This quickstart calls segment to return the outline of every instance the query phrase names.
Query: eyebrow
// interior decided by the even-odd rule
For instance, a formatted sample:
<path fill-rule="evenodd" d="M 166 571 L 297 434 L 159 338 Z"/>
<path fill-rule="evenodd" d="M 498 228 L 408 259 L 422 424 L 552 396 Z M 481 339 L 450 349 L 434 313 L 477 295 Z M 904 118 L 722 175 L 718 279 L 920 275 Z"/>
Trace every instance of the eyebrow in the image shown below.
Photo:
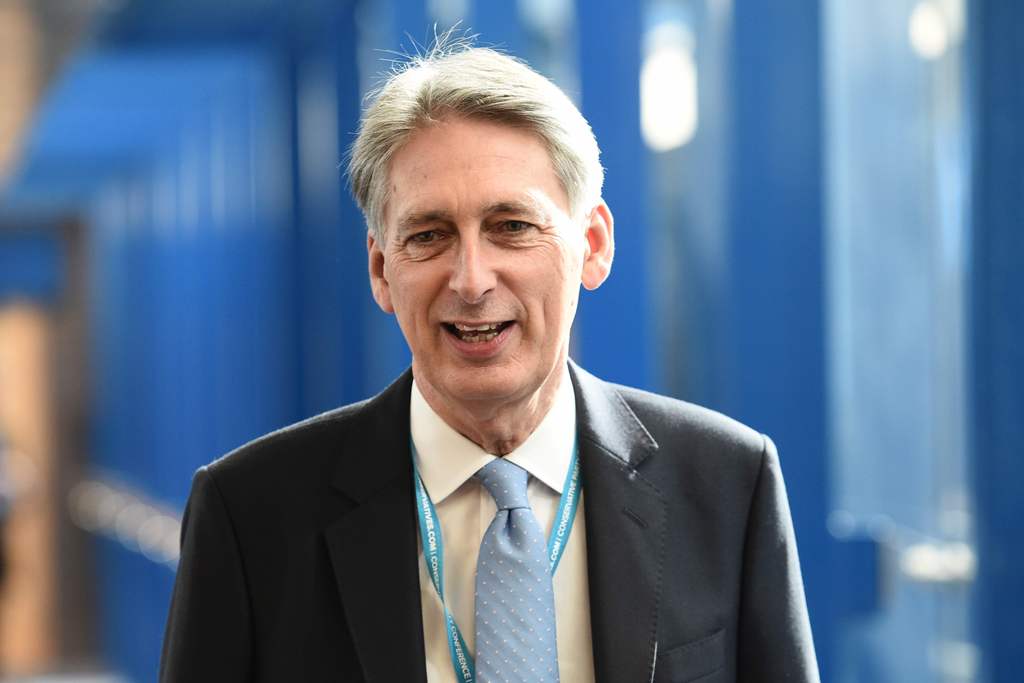
<path fill-rule="evenodd" d="M 429 210 L 410 213 L 402 217 L 398 222 L 398 227 L 399 231 L 406 231 L 410 229 L 430 223 L 443 222 L 452 222 L 452 216 L 449 212 L 442 210 Z"/>
<path fill-rule="evenodd" d="M 513 200 L 501 200 L 485 206 L 480 213 L 485 216 L 497 214 L 520 214 L 538 222 L 550 222 L 547 212 L 536 202 Z M 426 210 L 424 211 L 413 211 L 400 218 L 397 225 L 399 232 L 405 232 L 421 226 L 433 223 L 454 223 L 453 214 L 445 210 Z"/>
<path fill-rule="evenodd" d="M 499 201 L 489 205 L 484 208 L 483 214 L 488 215 L 504 213 L 507 214 L 527 214 L 528 216 L 545 220 L 547 219 L 546 213 L 534 202 L 514 201 Z"/>

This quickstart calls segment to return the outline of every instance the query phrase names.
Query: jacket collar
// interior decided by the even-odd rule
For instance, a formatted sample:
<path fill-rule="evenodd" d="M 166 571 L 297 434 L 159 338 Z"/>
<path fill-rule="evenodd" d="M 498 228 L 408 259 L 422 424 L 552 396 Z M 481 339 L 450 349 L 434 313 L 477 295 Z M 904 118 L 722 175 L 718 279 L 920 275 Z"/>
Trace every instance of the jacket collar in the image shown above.
<path fill-rule="evenodd" d="M 350 427 L 343 434 L 343 440 L 339 445 L 339 455 L 331 484 L 338 490 L 356 503 L 364 503 L 386 488 L 398 477 L 412 477 L 409 455 L 409 403 L 413 377 L 411 369 L 407 369 L 402 375 L 375 397 L 346 409 L 351 415 Z"/>
<path fill-rule="evenodd" d="M 614 385 L 599 380 L 574 364 L 570 364 L 577 400 L 580 457 L 584 491 L 591 618 L 595 673 L 598 683 L 652 680 L 657 652 L 657 626 L 668 507 L 662 492 L 637 469 L 658 452 L 657 442 Z"/>
<path fill-rule="evenodd" d="M 324 531 L 348 628 L 367 683 L 389 683 L 393 681 L 426 682 L 418 566 L 417 525 L 414 506 L 411 456 L 409 446 L 409 398 L 412 376 L 409 370 L 371 401 L 350 407 L 351 417 L 342 437 L 332 485 L 356 505 Z"/>
<path fill-rule="evenodd" d="M 616 459 L 631 470 L 635 469 L 658 449 L 658 444 L 618 391 L 615 386 L 595 377 L 570 360 L 569 366 L 577 400 L 577 421 L 580 437 L 590 441 L 608 455 Z"/>

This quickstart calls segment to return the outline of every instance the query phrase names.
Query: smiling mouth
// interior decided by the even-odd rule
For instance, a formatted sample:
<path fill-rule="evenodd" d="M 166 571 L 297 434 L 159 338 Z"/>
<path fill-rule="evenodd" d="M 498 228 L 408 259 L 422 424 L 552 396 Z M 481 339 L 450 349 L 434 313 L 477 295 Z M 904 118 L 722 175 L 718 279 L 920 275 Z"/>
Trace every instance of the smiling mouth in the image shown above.
<path fill-rule="evenodd" d="M 476 325 L 467 325 L 459 323 L 445 323 L 442 325 L 448 333 L 453 335 L 461 341 L 467 343 L 482 343 L 490 341 L 496 337 L 505 329 L 513 323 L 513 321 L 505 321 L 497 323 L 488 323 Z"/>

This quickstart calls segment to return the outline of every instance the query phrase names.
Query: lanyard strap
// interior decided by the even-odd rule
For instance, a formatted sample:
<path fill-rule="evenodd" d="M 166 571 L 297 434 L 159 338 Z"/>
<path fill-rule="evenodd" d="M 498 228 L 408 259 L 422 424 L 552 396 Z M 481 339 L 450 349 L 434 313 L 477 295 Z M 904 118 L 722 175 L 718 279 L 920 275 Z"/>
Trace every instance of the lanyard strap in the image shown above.
<path fill-rule="evenodd" d="M 444 549 L 441 529 L 436 510 L 424 485 L 416 464 L 416 450 L 410 439 L 415 477 L 415 497 L 426 568 L 443 607 L 450 655 L 456 678 L 464 683 L 475 683 L 475 665 L 459 628 L 446 603 L 444 595 L 443 568 Z M 549 569 L 552 575 L 556 571 L 569 539 L 579 503 L 581 482 L 577 445 L 574 441 L 573 450 L 552 532 L 548 544 Z"/>

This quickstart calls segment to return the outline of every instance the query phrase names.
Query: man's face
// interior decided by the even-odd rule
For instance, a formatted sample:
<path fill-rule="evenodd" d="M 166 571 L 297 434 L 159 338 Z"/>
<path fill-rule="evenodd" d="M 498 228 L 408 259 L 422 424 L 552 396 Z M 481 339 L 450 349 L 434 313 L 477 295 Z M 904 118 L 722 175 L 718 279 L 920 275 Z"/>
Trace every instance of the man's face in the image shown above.
<path fill-rule="evenodd" d="M 413 371 L 426 396 L 434 394 L 450 405 L 528 401 L 558 376 L 555 370 L 566 362 L 570 328 L 575 314 L 580 284 L 596 289 L 609 273 L 612 253 L 612 218 L 603 202 L 584 216 L 571 216 L 567 198 L 542 141 L 529 132 L 492 122 L 453 118 L 416 132 L 391 160 L 389 195 L 381 240 L 368 239 L 370 277 L 375 299 L 384 311 L 395 313 L 413 355 Z"/>

